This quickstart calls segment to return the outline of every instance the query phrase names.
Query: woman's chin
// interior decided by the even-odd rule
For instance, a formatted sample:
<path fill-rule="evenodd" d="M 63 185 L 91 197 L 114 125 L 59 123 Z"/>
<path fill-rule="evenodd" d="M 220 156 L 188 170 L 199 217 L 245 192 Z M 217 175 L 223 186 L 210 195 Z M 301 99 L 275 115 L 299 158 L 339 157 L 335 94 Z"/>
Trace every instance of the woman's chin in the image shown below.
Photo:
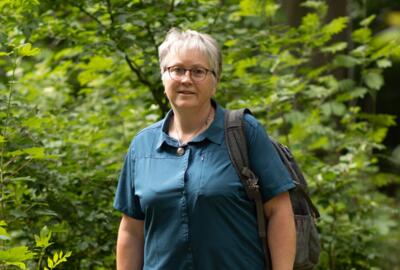
<path fill-rule="evenodd" d="M 179 108 L 191 108 L 199 106 L 199 104 L 197 100 L 192 97 L 190 98 L 181 98 L 175 102 L 174 103 L 174 107 Z"/>

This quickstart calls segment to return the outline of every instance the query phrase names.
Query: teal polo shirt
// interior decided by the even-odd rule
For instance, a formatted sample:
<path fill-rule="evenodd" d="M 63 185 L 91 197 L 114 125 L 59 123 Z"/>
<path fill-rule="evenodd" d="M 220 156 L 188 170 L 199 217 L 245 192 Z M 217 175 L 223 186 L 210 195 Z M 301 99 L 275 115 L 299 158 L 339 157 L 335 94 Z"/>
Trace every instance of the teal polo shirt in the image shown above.
<path fill-rule="evenodd" d="M 265 270 L 262 243 L 258 236 L 255 206 L 247 197 L 243 186 L 230 160 L 224 136 L 224 110 L 213 102 L 216 112 L 214 120 L 208 129 L 194 138 L 187 145 L 182 156 L 177 153 L 178 141 L 168 135 L 168 124 L 174 112 L 170 111 L 163 120 L 152 125 L 138 133 L 130 145 L 120 176 L 113 207 L 125 214 L 136 219 L 144 220 L 144 270 L 178 270 L 182 269 L 213 270 L 227 269 L 232 270 Z M 248 139 L 249 155 L 252 169 L 259 178 L 263 200 L 267 201 L 275 195 L 293 188 L 294 184 L 260 123 L 252 115 L 245 115 L 245 132 Z"/>

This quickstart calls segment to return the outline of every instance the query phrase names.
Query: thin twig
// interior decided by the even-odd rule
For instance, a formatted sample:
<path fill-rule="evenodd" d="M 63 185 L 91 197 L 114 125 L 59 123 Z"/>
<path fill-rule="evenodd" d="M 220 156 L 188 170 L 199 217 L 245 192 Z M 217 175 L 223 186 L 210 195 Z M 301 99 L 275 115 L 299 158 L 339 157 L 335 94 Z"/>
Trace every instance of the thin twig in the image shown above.
<path fill-rule="evenodd" d="M 80 5 L 77 5 L 72 2 L 71 4 L 76 7 L 89 17 L 98 23 L 102 28 L 106 30 L 107 28 L 98 18 L 89 12 L 84 8 Z"/>

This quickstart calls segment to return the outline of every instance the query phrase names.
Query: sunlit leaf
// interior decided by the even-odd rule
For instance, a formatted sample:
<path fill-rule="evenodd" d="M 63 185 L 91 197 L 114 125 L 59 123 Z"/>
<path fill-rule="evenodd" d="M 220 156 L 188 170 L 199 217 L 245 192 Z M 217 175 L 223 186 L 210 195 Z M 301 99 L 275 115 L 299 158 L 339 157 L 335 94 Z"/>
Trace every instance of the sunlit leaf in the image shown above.
<path fill-rule="evenodd" d="M 26 43 L 18 48 L 19 55 L 22 56 L 34 56 L 38 54 L 39 54 L 40 50 L 39 48 L 32 48 L 32 45 L 30 43 Z"/>
<path fill-rule="evenodd" d="M 333 44 L 327 47 L 321 49 L 322 52 L 337 53 L 335 52 L 341 51 L 347 48 L 348 45 L 347 42 L 339 42 L 334 44 Z"/>
<path fill-rule="evenodd" d="M 42 147 L 34 147 L 30 148 L 22 149 L 24 150 L 22 151 L 29 155 L 30 158 L 37 159 L 42 159 L 46 157 L 45 152 L 44 154 L 45 149 Z"/>
<path fill-rule="evenodd" d="M 372 33 L 370 29 L 368 28 L 363 28 L 355 30 L 352 34 L 352 38 L 355 42 L 362 43 L 367 43 L 371 38 Z"/>
<path fill-rule="evenodd" d="M 1 227 L 0 228 L 0 240 L 9 240 L 10 238 L 10 236 L 5 228 Z"/>
<path fill-rule="evenodd" d="M 392 62 L 390 60 L 386 59 L 382 59 L 377 61 L 377 66 L 381 68 L 387 68 L 392 66 Z"/>
<path fill-rule="evenodd" d="M 364 73 L 363 76 L 364 81 L 369 88 L 376 90 L 378 90 L 383 86 L 384 82 L 382 75 L 375 71 L 371 70 Z"/>
<path fill-rule="evenodd" d="M 50 269 L 53 269 L 54 268 L 54 264 L 52 260 L 49 258 L 47 258 L 47 264 Z"/>
<path fill-rule="evenodd" d="M 368 27 L 371 23 L 376 17 L 376 15 L 372 15 L 364 19 L 360 22 L 360 25 L 364 27 Z"/>
<path fill-rule="evenodd" d="M 339 55 L 335 57 L 333 61 L 333 65 L 339 67 L 345 67 L 350 68 L 355 66 L 361 63 L 358 59 L 348 55 Z"/>
<path fill-rule="evenodd" d="M 349 19 L 346 17 L 340 17 L 333 20 L 328 24 L 323 27 L 322 31 L 330 35 L 333 35 L 339 33 L 343 31 L 347 25 Z"/>
<path fill-rule="evenodd" d="M 30 251 L 29 251 L 28 247 L 24 246 L 19 246 L 21 247 L 17 247 L 11 248 L 7 250 L 0 250 L 0 261 L 5 261 L 9 263 L 19 262 L 18 263 L 31 259 L 34 255 L 35 254 Z"/>

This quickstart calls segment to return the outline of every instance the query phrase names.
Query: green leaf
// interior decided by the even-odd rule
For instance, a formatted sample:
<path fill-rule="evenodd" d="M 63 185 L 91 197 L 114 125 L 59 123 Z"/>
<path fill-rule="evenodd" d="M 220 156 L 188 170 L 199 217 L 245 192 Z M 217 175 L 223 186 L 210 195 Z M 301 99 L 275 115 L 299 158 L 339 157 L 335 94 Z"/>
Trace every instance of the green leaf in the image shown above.
<path fill-rule="evenodd" d="M 58 52 L 54 57 L 55 60 L 59 60 L 63 58 L 70 58 L 75 56 L 78 55 L 83 52 L 83 48 L 80 46 L 75 46 L 77 47 L 67 48 L 66 48 Z"/>
<path fill-rule="evenodd" d="M 347 48 L 348 45 L 347 42 L 340 42 L 333 44 L 327 47 L 321 49 L 322 52 L 333 53 L 337 53 L 335 52 L 341 51 Z"/>
<path fill-rule="evenodd" d="M 341 116 L 346 112 L 346 108 L 344 104 L 340 103 L 341 102 L 331 101 L 333 102 L 326 103 L 321 106 L 321 111 L 327 116 L 334 115 Z"/>
<path fill-rule="evenodd" d="M 336 67 L 342 67 L 351 68 L 361 63 L 360 62 L 358 59 L 351 56 L 345 55 L 339 55 L 335 57 L 333 61 L 333 65 Z"/>
<path fill-rule="evenodd" d="M 27 127 L 34 129 L 40 129 L 41 125 L 43 121 L 43 120 L 37 117 L 31 117 L 29 118 L 28 118 L 23 121 L 22 120 L 22 125 L 26 126 Z"/>
<path fill-rule="evenodd" d="M 9 240 L 11 239 L 9 234 L 8 233 L 5 228 L 1 227 L 0 228 L 0 240 Z"/>
<path fill-rule="evenodd" d="M 267 2 L 265 5 L 265 14 L 267 18 L 273 18 L 275 15 L 277 11 L 280 7 L 280 5 L 276 4 L 273 2 Z"/>
<path fill-rule="evenodd" d="M 363 87 L 356 87 L 356 88 L 349 90 L 346 92 L 342 94 L 337 97 L 337 101 L 346 101 L 364 97 L 365 94 L 368 93 L 368 89 Z"/>
<path fill-rule="evenodd" d="M 42 159 L 46 157 L 45 152 L 44 154 L 45 149 L 42 147 L 31 147 L 33 148 L 29 148 L 23 149 L 24 152 L 29 155 L 30 158 L 35 159 Z"/>
<path fill-rule="evenodd" d="M 382 59 L 377 61 L 377 66 L 380 68 L 387 68 L 392 66 L 392 62 L 390 60 L 386 59 Z"/>
<path fill-rule="evenodd" d="M 21 247 L 16 247 L 6 250 L 0 250 L 0 261 L 4 261 L 10 263 L 18 262 L 19 263 L 30 259 L 33 258 L 34 254 L 30 251 L 29 251 L 28 247 L 24 246 L 19 246 Z"/>
<path fill-rule="evenodd" d="M 69 250 L 65 255 L 64 257 L 70 257 L 72 254 L 71 250 L 70 252 Z"/>
<path fill-rule="evenodd" d="M 321 136 L 323 137 L 320 137 L 316 140 L 312 142 L 312 143 L 308 145 L 308 147 L 310 150 L 323 149 L 327 148 L 327 147 L 329 143 L 329 138 L 325 136 Z"/>
<path fill-rule="evenodd" d="M 46 248 L 53 244 L 54 243 L 50 242 L 51 237 L 52 233 L 47 227 L 48 226 L 44 226 L 41 230 L 40 232 L 40 236 L 36 235 L 33 237 L 35 237 L 36 247 L 42 248 Z"/>
<path fill-rule="evenodd" d="M 326 14 L 327 10 L 327 6 L 323 1 L 309 0 L 302 3 L 301 2 L 301 6 L 311 9 L 313 9 L 322 17 L 324 17 Z"/>
<path fill-rule="evenodd" d="M 2 143 L 6 142 L 6 140 L 1 134 L 0 136 L 0 143 Z"/>
<path fill-rule="evenodd" d="M 9 56 L 9 53 L 4 52 L 0 52 L 0 57 L 3 56 Z"/>
<path fill-rule="evenodd" d="M 373 179 L 374 184 L 378 186 L 379 187 L 387 186 L 389 184 L 393 183 L 400 182 L 400 176 L 395 175 L 393 174 L 381 172 L 374 175 L 372 179 Z"/>
<path fill-rule="evenodd" d="M 13 157 L 25 154 L 25 152 L 21 150 L 16 150 L 14 151 L 8 153 L 8 154 Z"/>
<path fill-rule="evenodd" d="M 360 43 L 365 43 L 369 42 L 371 38 L 372 32 L 369 28 L 362 28 L 357 30 L 356 30 L 352 33 L 352 37 L 353 41 Z"/>
<path fill-rule="evenodd" d="M 103 57 L 99 56 L 93 56 L 87 66 L 88 69 L 95 70 L 109 70 L 112 66 L 113 62 L 112 58 Z"/>
<path fill-rule="evenodd" d="M 25 263 L 19 262 L 6 262 L 6 265 L 11 265 L 19 267 L 21 269 L 25 270 L 26 268 L 26 267 Z"/>
<path fill-rule="evenodd" d="M 364 27 L 368 27 L 372 21 L 376 18 L 376 15 L 372 15 L 370 16 L 365 19 L 363 19 L 360 23 L 360 25 Z"/>
<path fill-rule="evenodd" d="M 39 54 L 40 50 L 39 48 L 32 48 L 32 45 L 29 43 L 27 43 L 23 45 L 19 47 L 18 46 L 18 51 L 20 56 L 34 56 L 38 54 Z"/>
<path fill-rule="evenodd" d="M 308 33 L 312 33 L 316 32 L 319 28 L 321 23 L 319 16 L 315 13 L 310 13 L 308 14 L 302 18 L 302 22 L 300 26 L 300 29 L 305 32 Z"/>
<path fill-rule="evenodd" d="M 50 269 L 53 269 L 54 268 L 54 264 L 52 260 L 49 258 L 47 258 L 47 264 Z"/>
<path fill-rule="evenodd" d="M 373 131 L 372 136 L 373 140 L 378 143 L 381 143 L 386 136 L 388 128 L 384 127 L 380 128 L 379 128 Z"/>
<path fill-rule="evenodd" d="M 86 70 L 78 74 L 78 80 L 81 85 L 85 85 L 93 81 L 98 77 L 96 73 L 91 70 Z"/>
<path fill-rule="evenodd" d="M 346 27 L 349 19 L 346 17 L 340 17 L 333 20 L 328 24 L 323 27 L 322 32 L 332 35 L 342 32 Z"/>
<path fill-rule="evenodd" d="M 240 1 L 240 14 L 244 16 L 248 16 L 255 15 L 259 13 L 259 10 L 256 8 L 258 7 L 257 3 L 253 0 L 244 0 Z"/>
<path fill-rule="evenodd" d="M 373 70 L 368 71 L 363 73 L 363 78 L 366 85 L 370 88 L 375 90 L 379 90 L 383 85 L 384 84 L 384 80 L 381 74 Z"/>

